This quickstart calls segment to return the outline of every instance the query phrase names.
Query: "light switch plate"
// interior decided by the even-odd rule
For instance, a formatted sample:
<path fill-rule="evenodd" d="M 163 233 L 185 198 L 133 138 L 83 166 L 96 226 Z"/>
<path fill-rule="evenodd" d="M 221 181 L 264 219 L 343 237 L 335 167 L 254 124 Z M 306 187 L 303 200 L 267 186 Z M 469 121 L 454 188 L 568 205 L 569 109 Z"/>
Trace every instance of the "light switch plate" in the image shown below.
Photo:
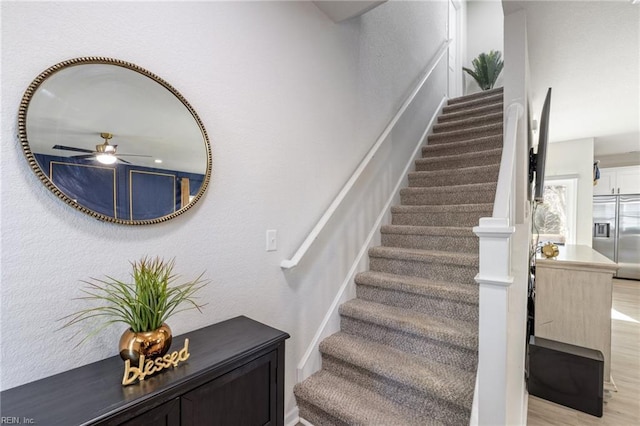
<path fill-rule="evenodd" d="M 266 233 L 266 251 L 275 251 L 277 248 L 277 231 L 275 230 L 267 230 Z"/>

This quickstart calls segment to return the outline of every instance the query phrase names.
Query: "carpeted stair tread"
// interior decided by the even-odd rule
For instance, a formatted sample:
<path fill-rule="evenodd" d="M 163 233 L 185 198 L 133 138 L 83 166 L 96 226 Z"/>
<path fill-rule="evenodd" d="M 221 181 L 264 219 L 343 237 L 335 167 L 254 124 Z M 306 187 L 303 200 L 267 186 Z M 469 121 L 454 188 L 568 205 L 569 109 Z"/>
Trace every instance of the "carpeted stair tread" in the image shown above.
<path fill-rule="evenodd" d="M 457 185 L 451 185 L 435 187 L 410 187 L 401 189 L 401 194 L 406 193 L 429 193 L 433 194 L 442 193 L 471 192 L 480 191 L 490 189 L 496 190 L 496 183 L 482 183 L 478 183 Z"/>
<path fill-rule="evenodd" d="M 502 94 L 504 89 L 503 87 L 495 88 L 462 96 L 455 98 L 449 99 L 447 103 L 448 105 L 452 105 L 466 102 L 477 99 L 484 98 L 498 94 Z"/>
<path fill-rule="evenodd" d="M 473 283 L 465 284 L 431 280 L 423 278 L 371 271 L 366 271 L 356 275 L 355 280 L 356 284 L 391 289 L 408 293 L 467 303 L 477 305 L 478 303 L 478 291 Z"/>
<path fill-rule="evenodd" d="M 468 100 L 464 100 L 460 102 L 451 104 L 443 107 L 443 113 L 446 114 L 454 112 L 458 112 L 464 110 L 472 109 L 494 103 L 503 101 L 503 93 L 495 93 L 487 96 L 477 98 Z"/>
<path fill-rule="evenodd" d="M 426 145 L 422 147 L 422 157 L 445 155 L 461 154 L 490 149 L 502 148 L 502 135 L 497 135 L 487 136 L 460 141 L 449 142 L 430 145 Z"/>
<path fill-rule="evenodd" d="M 453 265 L 468 266 L 478 266 L 479 254 L 463 253 L 454 253 L 445 251 L 425 250 L 403 248 L 380 246 L 376 246 L 370 248 L 368 253 L 370 257 L 374 257 L 407 261 L 413 261 L 431 263 L 441 263 Z"/>
<path fill-rule="evenodd" d="M 451 280 L 448 276 L 437 279 L 427 279 L 404 274 L 368 271 L 356 276 L 356 294 L 358 299 L 380 304 L 397 307 L 429 315 L 435 317 L 448 318 L 473 324 L 477 324 L 479 311 L 479 292 L 472 275 L 465 280 Z M 342 323 L 348 320 L 343 317 Z"/>
<path fill-rule="evenodd" d="M 401 247 L 377 246 L 369 249 L 369 270 L 404 275 L 411 275 L 436 280 L 458 280 L 462 282 L 468 282 L 474 278 L 478 271 L 478 253 L 435 250 L 429 250 Z"/>
<path fill-rule="evenodd" d="M 467 212 L 475 212 L 484 213 L 493 211 L 493 204 L 479 203 L 474 204 L 446 205 L 435 205 L 413 206 L 397 205 L 391 207 L 392 213 L 419 213 L 423 214 L 432 213 Z M 472 226 L 478 225 L 476 224 Z"/>
<path fill-rule="evenodd" d="M 497 183 L 491 182 L 492 183 L 482 182 L 480 183 L 462 184 L 458 185 L 454 184 L 445 186 L 427 187 L 412 187 L 402 188 L 400 192 L 400 196 L 414 194 L 450 194 L 454 195 L 457 193 L 471 192 L 486 191 L 495 191 Z"/>
<path fill-rule="evenodd" d="M 481 182 L 483 183 L 475 183 L 455 185 L 439 186 L 409 187 L 400 190 L 401 202 L 404 205 L 440 205 L 455 204 L 476 203 L 485 200 L 494 196 L 496 189 L 496 183 Z"/>
<path fill-rule="evenodd" d="M 454 167 L 461 168 L 485 165 L 499 164 L 501 159 L 502 149 L 497 148 L 487 150 L 479 151 L 456 155 L 445 155 L 437 157 L 417 158 L 415 162 L 416 171 L 422 171 L 441 170 Z"/>
<path fill-rule="evenodd" d="M 374 425 L 379 426 L 432 424 L 436 425 L 439 423 L 425 423 L 425 420 L 398 404 L 386 398 L 375 392 L 344 379 L 325 370 L 321 370 L 293 388 L 296 397 L 326 412 L 332 417 L 344 424 L 351 425 Z M 304 419 L 304 413 L 302 409 L 300 414 Z"/>
<path fill-rule="evenodd" d="M 410 172 L 408 178 L 409 187 L 431 187 L 435 186 L 448 185 L 480 183 L 496 183 L 499 170 L 499 164 L 488 164 L 490 165 L 473 166 L 456 169 L 435 170 Z"/>
<path fill-rule="evenodd" d="M 419 391 L 467 411 L 472 402 L 475 378 L 475 374 L 446 365 L 375 342 L 342 332 L 338 332 L 324 340 L 320 345 L 320 350 L 323 355 L 332 357 L 339 360 L 343 363 L 367 371 L 368 379 L 378 376 L 385 380 L 391 381 Z M 398 399 L 391 398 L 404 405 L 411 405 Z M 359 384 L 365 387 L 372 382 Z"/>
<path fill-rule="evenodd" d="M 437 120 L 438 123 L 444 123 L 450 121 L 456 121 L 472 117 L 480 116 L 497 112 L 502 112 L 504 107 L 502 99 L 497 100 L 493 103 L 459 111 L 446 113 L 439 116 Z"/>
<path fill-rule="evenodd" d="M 485 156 L 497 155 L 501 155 L 502 152 L 502 148 L 492 148 L 494 149 L 489 149 L 475 152 L 471 152 L 463 154 L 453 155 L 446 155 L 430 158 L 420 158 L 416 159 L 416 163 L 430 163 L 441 162 L 445 161 L 449 159 L 472 159 Z"/>
<path fill-rule="evenodd" d="M 493 210 L 493 205 L 485 204 L 462 204 L 460 205 L 397 205 L 391 207 L 392 219 L 392 225 L 433 226 L 477 226 L 480 217 L 491 217 Z"/>
<path fill-rule="evenodd" d="M 474 166 L 470 166 L 457 169 L 449 170 L 441 170 L 419 171 L 413 171 L 408 174 L 409 178 L 413 178 L 447 176 L 451 177 L 456 176 L 462 174 L 487 173 L 488 174 L 499 170 L 499 164 L 490 164 L 488 165 Z"/>
<path fill-rule="evenodd" d="M 480 212 L 491 211 L 493 210 L 493 203 L 478 203 L 474 204 L 451 205 L 447 206 L 400 206 L 402 205 L 391 206 L 392 210 L 399 212 L 411 212 L 413 211 L 426 213 L 431 212 L 463 211 L 476 211 Z"/>
<path fill-rule="evenodd" d="M 493 113 L 480 116 L 464 118 L 460 120 L 453 120 L 442 123 L 438 123 L 433 126 L 433 134 L 438 133 L 471 128 L 492 124 L 501 123 L 503 122 L 503 112 L 493 112 Z"/>
<path fill-rule="evenodd" d="M 503 134 L 503 123 L 501 121 L 497 123 L 473 127 L 460 130 L 451 130 L 430 134 L 427 139 L 429 145 L 441 143 L 448 143 L 458 141 L 463 141 L 471 139 Z"/>
<path fill-rule="evenodd" d="M 367 323 L 371 323 L 392 330 L 413 335 L 422 339 L 441 342 L 468 350 L 477 351 L 477 325 L 462 321 L 446 318 L 438 318 L 425 314 L 402 308 L 363 300 L 356 298 L 348 301 L 341 305 L 339 309 L 340 315 L 350 317 Z"/>
<path fill-rule="evenodd" d="M 414 206 L 400 205 L 392 206 L 391 209 L 392 214 L 396 213 L 399 214 L 418 214 L 441 213 L 447 214 L 457 212 L 474 213 L 478 213 L 483 216 L 488 213 L 490 217 L 493 210 L 493 204 L 476 203 L 478 204 L 443 205 L 428 205 Z M 476 222 L 473 226 L 477 226 Z"/>
<path fill-rule="evenodd" d="M 471 227 L 441 226 L 421 226 L 399 225 L 381 225 L 381 234 L 398 234 L 409 235 L 432 236 L 472 237 L 476 237 Z"/>
<path fill-rule="evenodd" d="M 383 246 L 394 247 L 411 248 L 425 250 L 433 250 L 463 252 L 472 252 L 477 253 L 479 244 L 477 236 L 472 231 L 472 227 L 446 226 L 424 226 L 402 225 L 383 225 L 381 228 L 381 241 Z"/>

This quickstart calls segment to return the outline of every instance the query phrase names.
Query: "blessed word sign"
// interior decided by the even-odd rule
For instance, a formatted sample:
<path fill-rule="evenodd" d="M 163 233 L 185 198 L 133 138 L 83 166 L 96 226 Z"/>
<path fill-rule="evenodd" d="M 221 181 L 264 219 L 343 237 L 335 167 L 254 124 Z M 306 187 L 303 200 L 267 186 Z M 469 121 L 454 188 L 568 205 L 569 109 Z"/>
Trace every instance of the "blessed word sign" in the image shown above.
<path fill-rule="evenodd" d="M 179 351 L 175 351 L 154 359 L 146 360 L 144 355 L 140 356 L 138 367 L 131 366 L 131 360 L 126 360 L 122 385 L 128 385 L 132 384 L 138 380 L 143 381 L 147 375 L 148 376 L 165 369 L 177 366 L 179 363 L 188 359 L 190 355 L 188 349 L 189 339 L 185 339 L 184 347 Z"/>

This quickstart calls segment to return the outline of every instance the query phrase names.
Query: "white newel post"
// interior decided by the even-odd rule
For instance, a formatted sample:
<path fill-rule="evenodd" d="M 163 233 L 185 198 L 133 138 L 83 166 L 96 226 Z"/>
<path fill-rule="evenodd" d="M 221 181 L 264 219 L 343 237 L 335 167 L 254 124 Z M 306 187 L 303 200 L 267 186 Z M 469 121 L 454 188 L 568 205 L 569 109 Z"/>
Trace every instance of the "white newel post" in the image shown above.
<path fill-rule="evenodd" d="M 479 272 L 475 279 L 479 286 L 479 352 L 478 375 L 478 425 L 506 425 L 508 329 L 509 288 L 514 281 L 511 275 L 510 244 L 512 234 L 516 231 L 507 218 L 481 218 L 478 226 L 472 230 L 478 236 L 480 245 Z"/>

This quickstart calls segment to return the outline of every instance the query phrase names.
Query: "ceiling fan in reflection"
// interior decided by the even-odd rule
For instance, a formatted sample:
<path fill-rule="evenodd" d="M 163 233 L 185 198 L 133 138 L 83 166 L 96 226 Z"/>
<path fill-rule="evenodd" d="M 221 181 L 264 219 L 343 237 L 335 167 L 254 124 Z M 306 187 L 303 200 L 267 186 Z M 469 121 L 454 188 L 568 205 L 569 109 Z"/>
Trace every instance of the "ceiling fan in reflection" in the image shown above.
<path fill-rule="evenodd" d="M 103 164 L 113 164 L 118 161 L 129 164 L 131 163 L 121 158 L 122 156 L 151 157 L 150 155 L 124 154 L 116 154 L 118 145 L 113 145 L 109 144 L 109 140 L 114 136 L 110 133 L 103 132 L 99 135 L 104 139 L 104 143 L 96 145 L 95 151 L 87 149 L 67 146 L 59 145 L 54 145 L 53 149 L 63 150 L 87 153 L 87 154 L 72 156 L 68 158 L 83 159 L 88 159 L 94 157 L 99 162 Z"/>

